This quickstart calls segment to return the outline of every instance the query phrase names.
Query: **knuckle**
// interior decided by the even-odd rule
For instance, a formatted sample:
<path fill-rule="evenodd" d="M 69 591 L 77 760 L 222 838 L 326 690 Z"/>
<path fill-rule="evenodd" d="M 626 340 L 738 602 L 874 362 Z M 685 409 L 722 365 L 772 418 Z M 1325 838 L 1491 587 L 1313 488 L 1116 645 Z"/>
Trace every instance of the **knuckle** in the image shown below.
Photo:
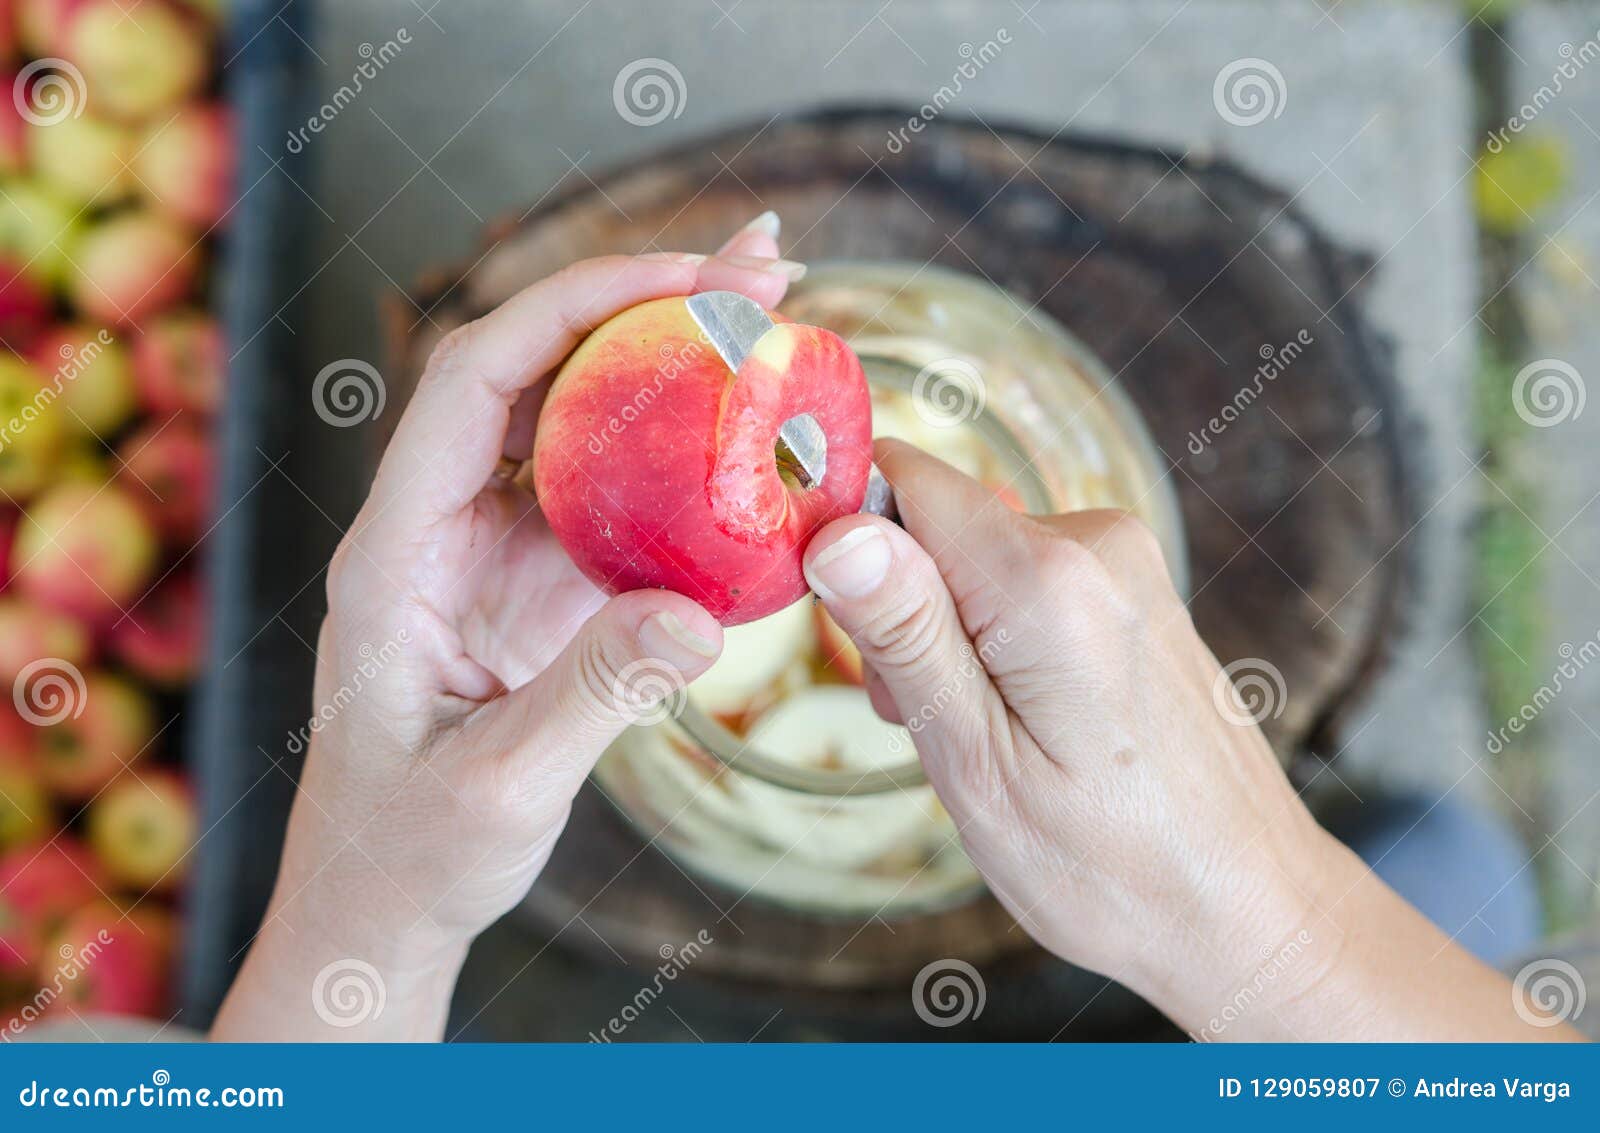
<path fill-rule="evenodd" d="M 463 359 L 470 355 L 473 342 L 478 333 L 475 322 L 468 322 L 454 328 L 442 337 L 431 354 L 424 371 L 423 381 L 436 380 L 439 375 L 449 373 L 459 368 Z"/>
<path fill-rule="evenodd" d="M 330 559 L 326 573 L 325 590 L 329 609 L 342 609 L 358 600 L 361 589 L 353 575 L 352 561 L 355 556 L 353 537 L 348 531 L 341 539 Z"/>
<path fill-rule="evenodd" d="M 1130 562 L 1147 561 L 1160 561 L 1162 554 L 1160 543 L 1153 529 L 1139 517 L 1127 511 L 1115 511 L 1108 514 L 1106 525 L 1100 538 L 1114 551 Z"/>
<path fill-rule="evenodd" d="M 1061 532 L 1038 526 L 1033 529 L 1036 555 L 1052 575 L 1052 582 L 1076 588 L 1097 584 L 1100 577 L 1106 573 L 1103 563 L 1085 543 Z"/>
<path fill-rule="evenodd" d="M 618 661 L 605 635 L 594 633 L 581 635 L 577 643 L 569 707 L 583 724 L 597 728 L 606 726 L 616 719 L 621 711 L 618 683 L 623 664 Z"/>
<path fill-rule="evenodd" d="M 890 603 L 862 628 L 858 643 L 874 664 L 883 667 L 902 669 L 916 665 L 931 654 L 940 636 L 940 613 L 932 598 L 924 594 L 903 590 L 894 596 Z"/>
<path fill-rule="evenodd" d="M 1038 606 L 1056 632 L 1080 649 L 1104 639 L 1109 632 L 1122 634 L 1143 618 L 1139 605 L 1111 565 L 1084 540 L 1056 531 L 1045 531 L 1046 544 L 1040 551 L 1050 573 L 1049 586 Z"/>

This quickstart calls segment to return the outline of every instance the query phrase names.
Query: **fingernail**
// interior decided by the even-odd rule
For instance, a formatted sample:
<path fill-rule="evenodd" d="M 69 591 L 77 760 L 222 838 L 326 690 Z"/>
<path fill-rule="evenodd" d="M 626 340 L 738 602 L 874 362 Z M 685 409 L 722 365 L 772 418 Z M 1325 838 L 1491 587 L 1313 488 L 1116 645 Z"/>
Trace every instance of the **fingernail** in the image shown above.
<path fill-rule="evenodd" d="M 806 576 L 814 591 L 825 600 L 837 598 L 860 598 L 874 591 L 885 579 L 892 557 L 892 551 L 888 541 L 874 525 L 868 524 L 853 529 L 814 557 L 806 569 Z"/>
<path fill-rule="evenodd" d="M 644 620 L 639 631 L 640 645 L 652 656 L 671 663 L 680 669 L 697 668 L 719 655 L 716 643 L 694 632 L 670 611 L 661 611 L 652 614 Z"/>
<path fill-rule="evenodd" d="M 660 262 L 689 265 L 702 263 L 708 258 L 705 254 L 691 253 L 665 252 L 655 252 L 638 255 L 637 259 L 652 262 Z"/>
<path fill-rule="evenodd" d="M 794 261 L 764 257 L 738 255 L 717 258 L 722 262 L 735 267 L 783 276 L 791 282 L 799 281 L 806 274 L 807 268 L 805 264 Z"/>
<path fill-rule="evenodd" d="M 779 216 L 774 210 L 767 210 L 751 220 L 741 229 L 741 233 L 753 233 L 767 236 L 775 239 L 780 235 L 781 221 Z"/>

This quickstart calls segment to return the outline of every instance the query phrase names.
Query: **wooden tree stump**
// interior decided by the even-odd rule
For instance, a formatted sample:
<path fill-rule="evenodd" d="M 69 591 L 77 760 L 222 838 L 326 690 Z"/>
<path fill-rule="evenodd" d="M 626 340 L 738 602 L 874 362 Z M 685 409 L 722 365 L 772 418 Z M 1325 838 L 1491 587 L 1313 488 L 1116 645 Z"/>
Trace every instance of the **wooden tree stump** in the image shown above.
<path fill-rule="evenodd" d="M 1221 662 L 1266 662 L 1280 674 L 1286 695 L 1264 726 L 1280 753 L 1304 761 L 1328 745 L 1342 710 L 1378 670 L 1404 594 L 1408 533 L 1415 517 L 1401 441 L 1407 431 L 1386 356 L 1351 298 L 1366 267 L 1322 238 L 1283 195 L 1229 166 L 1185 160 L 1151 149 L 941 120 L 890 153 L 888 136 L 907 121 L 904 112 L 829 113 L 729 135 L 661 156 L 550 201 L 491 233 L 491 248 L 468 269 L 429 279 L 415 298 L 445 330 L 493 308 L 520 288 L 575 259 L 612 252 L 711 249 L 754 212 L 774 207 L 784 219 L 785 256 L 805 261 L 848 259 L 929 262 L 988 278 L 1061 322 L 1104 361 L 1138 406 L 1169 465 L 1188 532 L 1193 620 Z M 711 925 L 717 942 L 699 963 L 735 975 L 834 987 L 905 981 L 930 959 L 955 955 L 979 963 L 1032 947 L 993 900 L 895 922 L 828 921 L 744 900 L 689 875 L 641 841 L 590 788 L 525 912 L 553 930 L 581 918 L 612 946 L 646 957 Z M 391 318 L 402 379 L 414 380 L 440 332 L 418 333 L 398 307 Z M 1242 405 L 1237 400 L 1269 352 L 1309 339 L 1293 362 Z M 1238 410 L 1220 431 L 1207 425 L 1228 405 Z"/>

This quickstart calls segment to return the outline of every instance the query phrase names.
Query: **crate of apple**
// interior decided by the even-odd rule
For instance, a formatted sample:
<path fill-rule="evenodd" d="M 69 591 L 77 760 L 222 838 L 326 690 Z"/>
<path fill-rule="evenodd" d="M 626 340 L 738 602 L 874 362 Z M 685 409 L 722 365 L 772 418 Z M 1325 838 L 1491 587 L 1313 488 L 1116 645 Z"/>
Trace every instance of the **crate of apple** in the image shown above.
<path fill-rule="evenodd" d="M 202 661 L 207 609 L 195 551 L 213 523 L 214 420 L 223 392 L 226 352 L 221 331 L 205 304 L 210 253 L 233 201 L 233 132 L 229 111 L 217 98 L 219 4 L 213 0 L 2 0 L 0 15 L 0 277 L 0 1031 L 9 1035 L 40 1019 L 104 1012 L 166 1017 L 186 869 L 198 835 L 194 799 L 174 747 L 185 691 Z"/>

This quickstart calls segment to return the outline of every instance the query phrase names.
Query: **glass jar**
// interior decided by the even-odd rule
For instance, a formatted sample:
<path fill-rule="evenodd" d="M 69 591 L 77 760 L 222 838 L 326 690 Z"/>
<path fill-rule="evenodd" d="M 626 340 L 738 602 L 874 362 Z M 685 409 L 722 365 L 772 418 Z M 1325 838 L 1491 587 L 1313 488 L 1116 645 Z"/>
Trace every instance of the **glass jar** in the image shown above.
<path fill-rule="evenodd" d="M 711 671 L 613 744 L 594 772 L 599 786 L 647 839 L 694 873 L 752 897 L 819 914 L 903 915 L 949 906 L 973 896 L 982 886 L 950 819 L 925 781 L 907 729 L 880 721 L 860 684 L 860 654 L 809 596 L 785 611 L 726 632 L 724 654 Z M 1115 506 L 1135 512 L 1156 530 L 1175 574 L 1186 565 L 1177 503 L 1142 421 L 1101 363 L 1051 318 L 981 280 L 926 264 L 819 264 L 789 294 L 782 311 L 797 321 L 833 329 L 856 349 L 873 387 L 874 435 L 899 437 L 930 450 L 990 486 L 1013 507 L 1037 513 Z"/>

